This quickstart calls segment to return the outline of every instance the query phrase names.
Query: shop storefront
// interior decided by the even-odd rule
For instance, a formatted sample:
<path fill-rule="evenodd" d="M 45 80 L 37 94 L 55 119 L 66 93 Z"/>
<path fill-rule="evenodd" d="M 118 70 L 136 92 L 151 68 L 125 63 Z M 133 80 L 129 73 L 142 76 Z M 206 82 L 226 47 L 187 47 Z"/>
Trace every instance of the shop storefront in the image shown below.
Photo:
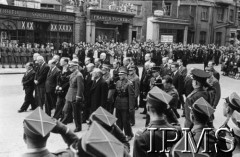
<path fill-rule="evenodd" d="M 108 10 L 92 9 L 88 9 L 87 13 L 86 36 L 86 42 L 92 43 L 97 42 L 106 42 L 110 41 L 125 42 L 130 43 L 132 39 L 132 23 L 134 15 L 134 14 L 119 12 Z"/>
<path fill-rule="evenodd" d="M 75 14 L 73 13 L 43 10 L 27 8 L 19 7 L 14 6 L 0 5 L 0 42 L 4 42 L 27 43 L 36 43 L 40 44 L 53 43 L 56 48 L 58 48 L 62 42 L 74 42 L 74 34 Z"/>
<path fill-rule="evenodd" d="M 187 42 L 188 32 L 188 28 L 190 24 L 188 20 L 175 19 L 171 18 L 157 17 L 149 17 L 147 21 L 147 35 L 146 33 L 147 38 L 155 42 L 169 42 L 178 43 L 180 42 L 184 44 L 184 46 Z"/>

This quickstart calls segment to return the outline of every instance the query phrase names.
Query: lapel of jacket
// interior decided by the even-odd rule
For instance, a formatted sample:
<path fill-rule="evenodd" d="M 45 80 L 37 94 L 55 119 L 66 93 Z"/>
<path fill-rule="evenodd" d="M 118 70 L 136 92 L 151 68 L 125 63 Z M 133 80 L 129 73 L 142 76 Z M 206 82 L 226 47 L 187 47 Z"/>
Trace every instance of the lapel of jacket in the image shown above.
<path fill-rule="evenodd" d="M 95 83 L 93 83 L 91 90 L 95 89 L 98 85 L 98 83 L 99 85 L 102 79 L 101 77 L 97 82 L 95 80 Z"/>

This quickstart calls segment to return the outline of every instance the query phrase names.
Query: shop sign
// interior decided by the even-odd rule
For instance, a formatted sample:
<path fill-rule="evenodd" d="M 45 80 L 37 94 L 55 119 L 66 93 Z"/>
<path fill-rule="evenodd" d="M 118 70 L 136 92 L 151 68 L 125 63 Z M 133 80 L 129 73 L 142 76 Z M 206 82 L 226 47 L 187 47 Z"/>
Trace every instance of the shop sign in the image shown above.
<path fill-rule="evenodd" d="M 34 23 L 33 22 L 21 21 L 21 25 L 20 29 L 27 30 L 34 30 Z"/>
<path fill-rule="evenodd" d="M 120 22 L 123 23 L 130 23 L 131 22 L 131 18 L 121 17 L 114 16 L 102 15 L 91 15 L 91 20 L 106 21 Z"/>
<path fill-rule="evenodd" d="M 173 43 L 173 35 L 161 35 L 161 42 L 164 43 Z"/>
<path fill-rule="evenodd" d="M 4 8 L 0 8 L 0 15 L 8 15 L 21 17 L 30 18 L 36 19 L 36 18 L 52 20 L 57 20 L 70 21 L 74 21 L 75 17 L 73 16 L 65 15 L 61 15 L 54 13 L 45 13 L 34 11 L 29 11 L 19 10 Z"/>
<path fill-rule="evenodd" d="M 51 24 L 50 27 L 50 31 L 57 32 L 72 32 L 73 31 L 72 26 L 73 25 L 63 24 Z"/>
<path fill-rule="evenodd" d="M 162 10 L 155 10 L 154 12 L 154 16 L 163 16 L 164 15 L 164 11 Z"/>

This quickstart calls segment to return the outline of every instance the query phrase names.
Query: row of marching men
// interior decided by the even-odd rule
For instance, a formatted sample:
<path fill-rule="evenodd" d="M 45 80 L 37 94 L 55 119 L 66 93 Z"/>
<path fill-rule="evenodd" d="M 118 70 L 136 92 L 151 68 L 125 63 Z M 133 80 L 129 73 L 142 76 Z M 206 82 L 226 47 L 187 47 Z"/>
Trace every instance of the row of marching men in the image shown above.
<path fill-rule="evenodd" d="M 39 44 L 35 44 L 27 43 L 28 44 L 23 43 L 20 45 L 16 43 L 17 44 L 9 43 L 0 43 L 0 56 L 1 60 L 2 68 L 5 68 L 6 65 L 9 65 L 9 68 L 13 68 L 14 64 L 17 69 L 19 64 L 23 67 L 28 62 L 32 62 L 33 55 L 34 53 L 38 53 L 42 55 L 45 59 L 47 62 L 52 56 L 52 49 L 50 43 L 46 44 L 46 46 L 42 44 L 41 47 Z"/>
<path fill-rule="evenodd" d="M 171 118 L 166 111 L 171 109 L 169 104 L 173 98 L 172 96 L 155 86 L 148 93 L 146 103 L 147 107 L 147 111 L 150 117 L 150 122 L 147 127 L 138 131 L 135 135 L 133 146 L 133 157 L 139 157 L 180 156 L 200 156 L 198 157 L 232 156 L 232 153 L 236 145 L 234 134 L 227 126 L 228 121 L 231 117 L 235 118 L 234 122 L 237 126 L 239 131 L 239 117 L 234 117 L 234 112 L 240 113 L 240 98 L 238 94 L 234 92 L 225 99 L 224 106 L 224 114 L 227 118 L 222 127 L 225 129 L 228 135 L 226 141 L 226 133 L 215 136 L 215 129 L 209 123 L 215 110 L 205 98 L 203 92 L 199 92 L 193 97 L 191 96 L 187 98 L 189 111 L 184 114 L 188 115 L 189 113 L 190 121 L 193 125 L 188 129 L 192 132 L 191 137 L 187 134 L 183 134 L 179 123 L 172 123 Z M 79 137 L 73 133 L 70 129 L 59 121 L 53 119 L 47 115 L 39 108 L 24 119 L 24 139 L 30 151 L 21 155 L 25 157 L 30 156 L 68 156 L 81 156 L 92 157 L 96 156 L 111 157 L 124 157 L 129 156 L 130 148 L 126 137 L 116 124 L 117 118 L 100 106 L 91 115 L 89 119 L 90 121 L 88 131 L 81 137 Z M 61 135 L 68 146 L 68 149 L 62 150 L 55 153 L 50 153 L 46 147 L 47 142 L 50 132 Z M 192 72 L 193 81 L 200 86 L 197 88 L 203 88 L 202 84 L 209 76 L 209 74 L 199 69 L 194 69 Z M 201 141 L 204 136 L 207 137 L 207 141 Z M 192 138 L 186 141 L 186 136 Z M 203 132 L 207 127 L 208 131 Z M 196 86 L 194 86 L 194 90 L 197 90 Z"/>
<path fill-rule="evenodd" d="M 46 63 L 43 57 L 36 52 L 33 56 L 34 63 L 26 63 L 26 72 L 23 77 L 22 82 L 25 92 L 25 100 L 18 112 L 25 112 L 31 104 L 33 110 L 38 106 L 44 107 L 47 114 L 61 120 L 62 123 L 66 124 L 70 123 L 74 120 L 76 127 L 75 132 L 78 132 L 82 130 L 82 123 L 88 122 L 90 114 L 96 110 L 100 105 L 111 113 L 113 113 L 114 108 L 118 119 L 117 124 L 125 133 L 128 140 L 132 139 L 133 135 L 130 120 L 129 122 L 130 112 L 134 121 L 134 109 L 139 93 L 137 86 L 139 86 L 139 79 L 135 73 L 136 66 L 130 64 L 130 59 L 125 59 L 124 64 L 126 66 L 120 67 L 120 62 L 114 62 L 113 77 L 110 73 L 110 67 L 99 59 L 95 59 L 94 63 L 91 63 L 90 58 L 85 58 L 85 67 L 80 66 L 77 58 L 73 58 L 71 61 L 67 58 L 62 57 L 61 60 L 58 55 L 53 56 L 53 58 Z M 131 78 L 136 79 L 136 81 L 130 81 Z M 32 96 L 35 90 L 35 98 Z M 52 113 L 54 108 L 56 112 Z"/>

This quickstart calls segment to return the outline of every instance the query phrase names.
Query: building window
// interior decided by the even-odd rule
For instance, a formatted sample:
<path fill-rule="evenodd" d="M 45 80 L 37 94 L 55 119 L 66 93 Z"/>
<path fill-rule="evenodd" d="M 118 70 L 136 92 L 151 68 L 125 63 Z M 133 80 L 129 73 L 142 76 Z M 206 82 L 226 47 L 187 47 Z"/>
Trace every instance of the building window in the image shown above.
<path fill-rule="evenodd" d="M 139 16 L 142 14 L 142 6 L 140 5 L 136 5 L 136 15 Z"/>
<path fill-rule="evenodd" d="M 216 32 L 216 43 L 219 47 L 221 44 L 222 32 Z"/>
<path fill-rule="evenodd" d="M 201 17 L 201 21 L 202 20 L 208 21 L 208 7 L 202 7 Z"/>
<path fill-rule="evenodd" d="M 217 10 L 217 20 L 221 22 L 223 21 L 224 17 L 224 8 L 219 7 Z"/>
<path fill-rule="evenodd" d="M 232 9 L 230 9 L 229 20 L 231 22 L 235 21 L 234 20 L 234 10 Z"/>
<path fill-rule="evenodd" d="M 41 9 L 45 9 L 54 10 L 54 5 L 50 4 L 41 4 Z"/>
<path fill-rule="evenodd" d="M 172 4 L 170 3 L 165 3 L 166 9 L 165 15 L 167 16 L 171 16 L 171 9 L 172 11 L 171 7 L 172 9 Z"/>
<path fill-rule="evenodd" d="M 203 45 L 206 44 L 206 32 L 205 31 L 201 31 L 200 34 L 200 39 L 199 43 Z"/>

